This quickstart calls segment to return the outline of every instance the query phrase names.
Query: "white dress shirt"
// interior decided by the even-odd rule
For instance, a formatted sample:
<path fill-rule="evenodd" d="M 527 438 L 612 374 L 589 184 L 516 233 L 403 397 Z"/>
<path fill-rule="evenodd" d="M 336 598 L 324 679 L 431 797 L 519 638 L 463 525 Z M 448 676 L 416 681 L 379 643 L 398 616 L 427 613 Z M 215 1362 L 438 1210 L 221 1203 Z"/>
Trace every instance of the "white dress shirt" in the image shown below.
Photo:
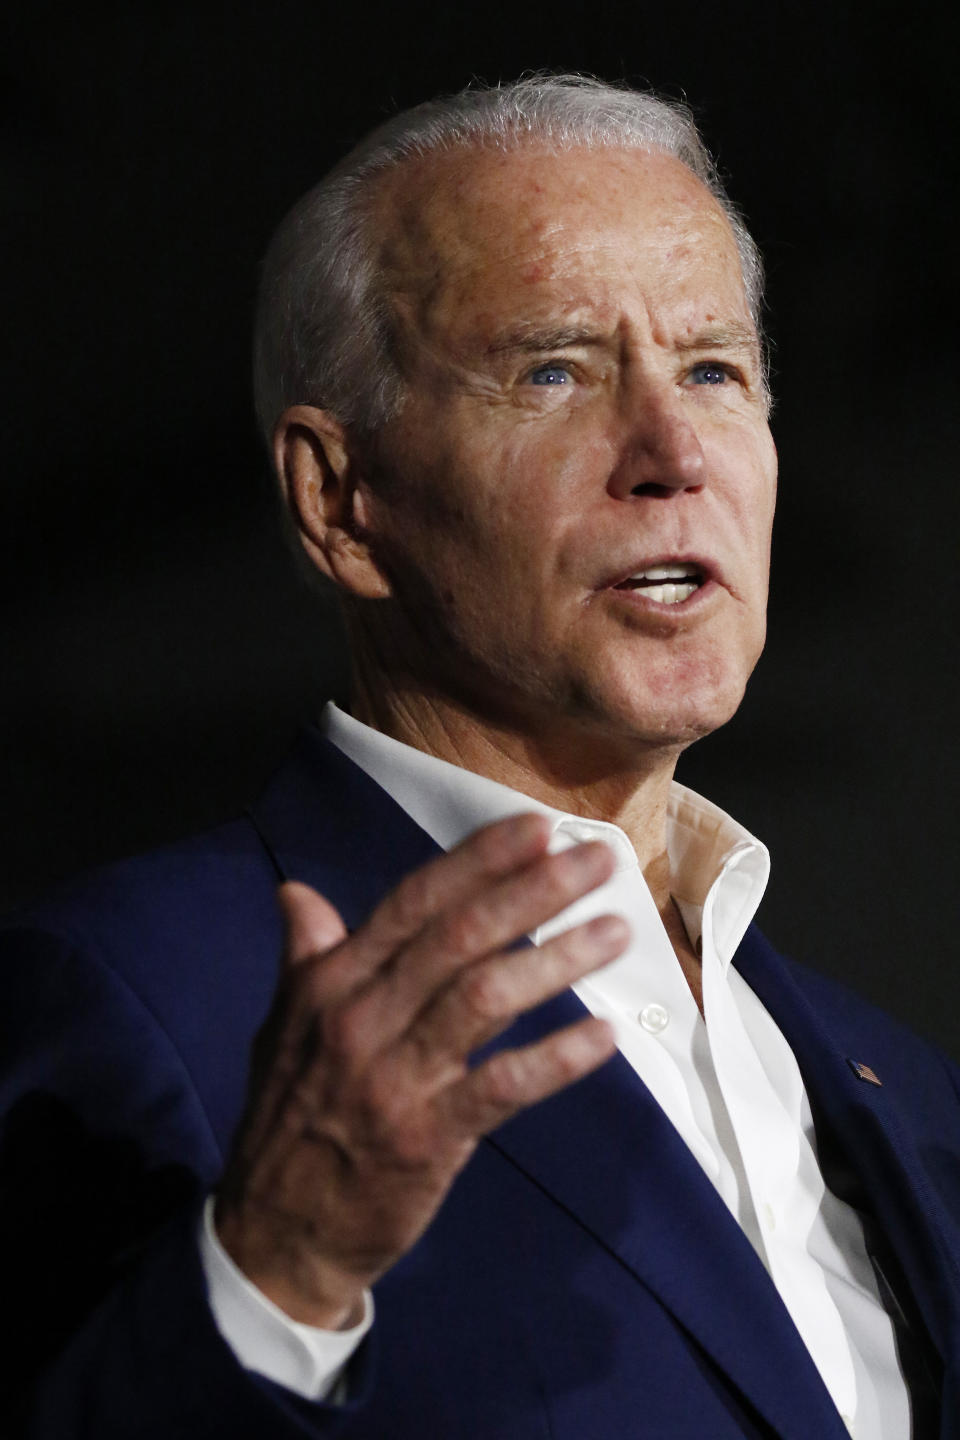
<path fill-rule="evenodd" d="M 675 901 L 702 964 L 704 1015 L 700 1015 L 625 833 L 615 825 L 564 814 L 504 786 L 397 742 L 328 705 L 323 717 L 326 736 L 369 775 L 444 849 L 450 849 L 483 824 L 526 810 L 549 817 L 554 851 L 588 839 L 601 839 L 613 850 L 617 866 L 610 880 L 535 932 L 534 944 L 601 913 L 621 913 L 631 926 L 631 942 L 622 956 L 573 987 L 586 1007 L 613 1025 L 618 1047 L 673 1123 L 764 1263 L 850 1433 L 860 1440 L 910 1440 L 910 1400 L 898 1357 L 892 1320 L 882 1306 L 858 1214 L 827 1190 L 818 1165 L 810 1107 L 794 1055 L 769 1014 L 730 962 L 762 898 L 770 870 L 767 849 L 719 809 L 676 783 L 671 788 L 666 835 Z M 346 1332 L 323 1332 L 291 1321 L 244 1277 L 217 1242 L 208 1205 L 200 1243 L 213 1311 L 222 1332 L 244 1365 L 312 1399 L 333 1394 L 344 1367 L 373 1320 L 370 1297 L 362 1324 Z"/>

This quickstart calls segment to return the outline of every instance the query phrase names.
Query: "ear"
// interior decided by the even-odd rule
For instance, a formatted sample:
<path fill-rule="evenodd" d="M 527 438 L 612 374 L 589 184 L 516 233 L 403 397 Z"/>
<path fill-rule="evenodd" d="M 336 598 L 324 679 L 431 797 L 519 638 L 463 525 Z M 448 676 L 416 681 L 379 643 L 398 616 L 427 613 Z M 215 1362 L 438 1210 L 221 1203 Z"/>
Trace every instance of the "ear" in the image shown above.
<path fill-rule="evenodd" d="M 280 417 L 274 433 L 274 462 L 287 504 L 307 554 L 318 569 L 342 589 L 362 598 L 384 598 L 391 593 L 389 582 L 372 555 L 366 536 L 367 506 L 360 465 L 346 428 L 328 412 L 305 404 L 288 408 Z"/>

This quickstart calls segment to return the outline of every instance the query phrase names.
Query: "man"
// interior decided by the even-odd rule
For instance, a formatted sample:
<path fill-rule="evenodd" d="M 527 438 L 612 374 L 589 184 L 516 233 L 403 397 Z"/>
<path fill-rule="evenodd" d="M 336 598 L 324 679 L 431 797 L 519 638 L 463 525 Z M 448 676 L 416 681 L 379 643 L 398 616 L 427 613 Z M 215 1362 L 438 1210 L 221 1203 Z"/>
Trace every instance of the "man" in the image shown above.
<path fill-rule="evenodd" d="M 683 111 L 593 82 L 534 79 L 400 115 L 365 142 L 286 221 L 267 260 L 258 341 L 259 406 L 286 502 L 309 561 L 340 588 L 354 652 L 351 715 L 333 709 L 244 821 L 93 879 L 10 929 L 5 1027 L 7 1243 L 26 1360 L 46 1365 L 19 1423 L 33 1437 L 149 1436 L 758 1437 L 960 1435 L 954 1395 L 960 1181 L 957 1077 L 946 1061 L 859 1002 L 780 961 L 750 924 L 768 871 L 764 848 L 708 803 L 671 783 L 678 754 L 732 715 L 761 648 L 776 473 L 759 339 L 759 262 Z M 284 973 L 275 989 L 277 877 L 286 925 Z M 248 1081 L 245 1049 L 267 1010 Z"/>

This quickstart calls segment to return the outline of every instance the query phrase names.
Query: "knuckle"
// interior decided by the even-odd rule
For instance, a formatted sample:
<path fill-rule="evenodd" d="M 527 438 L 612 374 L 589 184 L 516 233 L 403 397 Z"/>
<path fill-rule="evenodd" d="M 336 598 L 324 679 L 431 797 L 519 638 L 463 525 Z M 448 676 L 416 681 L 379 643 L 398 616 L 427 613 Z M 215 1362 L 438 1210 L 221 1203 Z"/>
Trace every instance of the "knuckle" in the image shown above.
<path fill-rule="evenodd" d="M 435 1160 L 436 1150 L 436 1142 L 431 1128 L 422 1124 L 407 1123 L 394 1129 L 392 1136 L 392 1152 L 395 1162 L 400 1169 L 410 1171 L 429 1169 Z"/>
<path fill-rule="evenodd" d="M 502 823 L 495 823 L 484 827 L 474 833 L 467 843 L 474 852 L 481 868 L 486 871 L 495 871 L 502 862 L 504 842 L 504 827 Z"/>
<path fill-rule="evenodd" d="M 488 1101 L 498 1108 L 505 1108 L 516 1104 L 522 1091 L 524 1076 L 524 1067 L 520 1056 L 513 1052 L 506 1052 L 497 1056 L 488 1065 L 485 1087 Z"/>
<path fill-rule="evenodd" d="M 371 1149 L 390 1163 L 404 1169 L 421 1167 L 429 1162 L 435 1150 L 432 1128 L 422 1106 L 404 1087 L 397 1085 L 395 1076 L 387 1069 L 374 1068 L 365 1076 L 358 1100 L 364 1131 Z"/>
<path fill-rule="evenodd" d="M 461 998 L 470 1011 L 482 1021 L 495 1021 L 510 1013 L 510 998 L 509 988 L 502 973 L 492 966 L 483 966 L 472 970 L 462 977 L 458 986 Z"/>
<path fill-rule="evenodd" d="M 582 1068 L 579 1051 L 568 1045 L 558 1047 L 553 1054 L 550 1072 L 554 1082 L 561 1085 L 568 1083 L 579 1077 Z"/>
<path fill-rule="evenodd" d="M 479 906 L 473 904 L 462 907 L 446 916 L 440 924 L 440 941 L 445 949 L 455 955 L 470 956 L 483 952 L 489 941 L 490 928 L 487 913 Z"/>
<path fill-rule="evenodd" d="M 378 1133 L 390 1133 L 396 1128 L 404 1107 L 396 1085 L 395 1077 L 386 1073 L 382 1067 L 372 1066 L 364 1076 L 358 1091 L 358 1104 L 368 1126 Z"/>
<path fill-rule="evenodd" d="M 431 878 L 428 870 L 422 868 L 409 874 L 392 893 L 388 902 L 391 922 L 403 933 L 408 933 L 419 928 L 430 911 L 432 891 Z"/>
<path fill-rule="evenodd" d="M 542 881 L 545 896 L 552 904 L 562 905 L 569 902 L 570 895 L 583 888 L 583 871 L 567 850 L 550 857 L 543 870 Z"/>

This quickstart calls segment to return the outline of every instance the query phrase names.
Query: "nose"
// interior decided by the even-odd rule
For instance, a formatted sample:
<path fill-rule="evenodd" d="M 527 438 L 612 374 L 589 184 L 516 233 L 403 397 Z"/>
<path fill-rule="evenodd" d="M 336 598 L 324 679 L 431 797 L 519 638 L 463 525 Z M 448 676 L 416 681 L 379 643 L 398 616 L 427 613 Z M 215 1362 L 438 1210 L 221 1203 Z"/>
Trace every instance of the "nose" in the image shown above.
<path fill-rule="evenodd" d="M 617 498 L 625 499 L 635 495 L 666 496 L 679 491 L 700 489 L 707 481 L 707 463 L 697 432 L 677 400 L 672 397 L 655 396 L 648 393 L 633 402 L 634 409 L 623 442 L 618 462 L 609 482 L 610 492 Z"/>

